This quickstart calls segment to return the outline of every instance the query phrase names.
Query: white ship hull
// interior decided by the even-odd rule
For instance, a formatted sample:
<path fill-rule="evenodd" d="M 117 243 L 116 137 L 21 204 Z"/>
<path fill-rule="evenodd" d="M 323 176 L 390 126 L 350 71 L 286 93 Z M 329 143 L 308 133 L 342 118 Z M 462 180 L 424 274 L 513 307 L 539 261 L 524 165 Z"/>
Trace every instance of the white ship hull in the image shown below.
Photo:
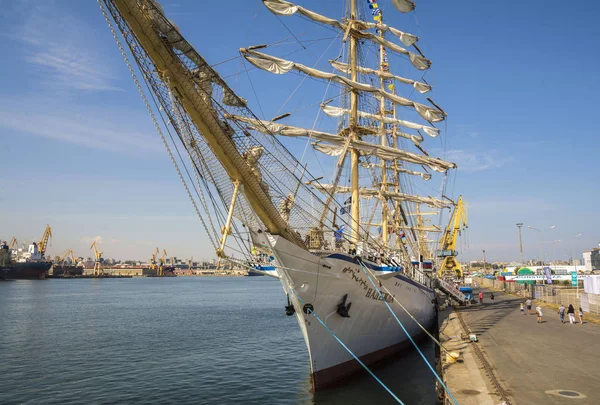
<path fill-rule="evenodd" d="M 313 386 L 315 390 L 336 384 L 345 376 L 362 368 L 323 325 L 313 315 L 302 312 L 306 303 L 312 305 L 314 312 L 349 349 L 364 362 L 368 364 L 380 361 L 410 344 L 407 335 L 398 324 L 359 264 L 355 263 L 351 255 L 336 253 L 320 257 L 304 250 L 280 237 L 270 237 L 274 255 L 281 266 L 278 270 L 282 284 L 292 303 L 309 352 Z M 435 319 L 434 291 L 402 275 L 396 273 L 373 281 L 380 282 L 424 327 L 430 327 Z M 412 337 L 421 334 L 422 330 L 389 295 L 385 299 Z M 349 295 L 346 303 L 352 303 L 349 313 L 350 318 L 343 317 L 336 311 L 345 294 Z M 382 276 L 382 272 L 370 262 L 365 262 L 375 275 Z M 383 294 L 386 289 L 379 287 Z"/>

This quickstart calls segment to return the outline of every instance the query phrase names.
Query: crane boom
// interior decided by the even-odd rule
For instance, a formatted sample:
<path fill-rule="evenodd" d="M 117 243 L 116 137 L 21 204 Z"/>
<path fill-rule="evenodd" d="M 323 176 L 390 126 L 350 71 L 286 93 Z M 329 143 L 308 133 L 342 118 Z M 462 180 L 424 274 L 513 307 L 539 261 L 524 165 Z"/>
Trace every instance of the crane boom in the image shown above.
<path fill-rule="evenodd" d="M 103 275 L 102 266 L 102 252 L 97 249 L 97 242 L 95 239 L 94 241 L 90 247 L 90 249 L 93 249 L 95 255 L 94 272 L 94 276 L 101 276 Z"/>
<path fill-rule="evenodd" d="M 157 275 L 159 276 L 163 276 L 164 272 L 164 269 L 165 257 L 167 253 L 165 249 L 163 249 L 162 255 L 159 260 L 158 272 Z"/>
<path fill-rule="evenodd" d="M 443 259 L 439 272 L 440 276 L 451 274 L 462 278 L 463 274 L 461 265 L 456 259 L 458 252 L 456 249 L 458 237 L 463 229 L 468 228 L 467 215 L 467 203 L 463 201 L 462 195 L 460 196 L 456 204 L 440 242 L 440 249 L 437 256 Z"/>
<path fill-rule="evenodd" d="M 41 239 L 38 243 L 38 247 L 42 257 L 42 259 L 45 255 L 46 249 L 48 245 L 49 240 L 52 236 L 51 227 L 47 224 L 45 230 Z"/>
<path fill-rule="evenodd" d="M 14 237 L 13 237 L 10 242 L 9 245 L 9 249 L 12 249 L 17 243 L 17 239 Z"/>

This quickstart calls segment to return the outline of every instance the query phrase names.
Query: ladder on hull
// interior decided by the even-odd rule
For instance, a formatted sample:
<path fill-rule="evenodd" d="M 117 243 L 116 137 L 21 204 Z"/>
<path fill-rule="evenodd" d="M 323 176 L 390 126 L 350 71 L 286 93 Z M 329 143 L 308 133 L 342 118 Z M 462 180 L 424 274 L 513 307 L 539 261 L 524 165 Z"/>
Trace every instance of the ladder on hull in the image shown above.
<path fill-rule="evenodd" d="M 462 305 L 465 305 L 467 301 L 465 294 L 460 291 L 454 284 L 447 281 L 443 279 L 437 279 L 437 288 L 451 297 Z"/>

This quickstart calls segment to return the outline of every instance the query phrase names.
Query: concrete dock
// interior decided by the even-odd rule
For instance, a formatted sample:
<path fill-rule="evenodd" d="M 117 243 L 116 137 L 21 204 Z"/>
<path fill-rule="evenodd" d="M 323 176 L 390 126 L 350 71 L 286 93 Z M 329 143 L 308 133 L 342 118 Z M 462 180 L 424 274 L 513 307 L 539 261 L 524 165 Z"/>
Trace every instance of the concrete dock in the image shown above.
<path fill-rule="evenodd" d="M 448 350 L 462 353 L 459 362 L 444 362 L 444 379 L 460 405 L 483 404 L 561 404 L 600 404 L 600 326 L 584 320 L 584 324 L 562 324 L 555 308 L 543 305 L 543 323 L 536 323 L 536 315 L 521 315 L 518 304 L 525 299 L 494 290 L 495 302 L 490 303 L 489 292 L 485 291 L 484 305 L 477 304 L 441 314 L 442 323 L 439 334 L 443 344 Z M 464 326 L 478 337 L 478 343 L 469 343 L 465 338 Z"/>

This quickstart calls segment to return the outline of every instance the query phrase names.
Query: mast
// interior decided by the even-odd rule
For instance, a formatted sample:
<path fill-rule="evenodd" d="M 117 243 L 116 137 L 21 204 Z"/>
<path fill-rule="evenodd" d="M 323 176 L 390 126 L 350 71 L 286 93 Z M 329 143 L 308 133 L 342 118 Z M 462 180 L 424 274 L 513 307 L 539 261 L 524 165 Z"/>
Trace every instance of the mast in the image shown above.
<path fill-rule="evenodd" d="M 357 150 L 353 148 L 351 150 L 351 186 L 352 190 L 351 197 L 351 241 L 356 244 L 359 239 L 360 217 L 359 175 L 359 154 Z M 357 90 L 353 88 L 350 95 L 351 109 L 349 126 L 350 130 L 350 137 L 354 140 L 358 140 L 356 132 L 358 104 L 358 94 Z M 350 52 L 351 80 L 357 82 L 357 39 L 355 35 L 350 35 Z M 353 28 L 356 18 L 356 0 L 350 0 L 350 14 L 349 29 Z"/>
<path fill-rule="evenodd" d="M 383 245 L 387 247 L 388 239 L 388 219 L 387 200 L 382 200 L 382 219 L 381 223 L 382 231 L 382 237 Z M 387 190 L 387 167 L 385 159 L 381 159 L 382 172 L 381 183 L 382 190 Z M 380 123 L 381 145 L 383 146 L 387 146 L 386 133 L 386 125 L 382 119 Z M 379 46 L 380 60 L 380 71 L 383 75 L 384 70 L 385 56 L 385 47 L 381 45 Z M 383 118 L 386 114 L 385 99 L 381 96 L 380 101 L 380 114 Z M 381 89 L 384 90 L 385 79 L 381 76 L 379 80 Z M 383 30 L 379 30 L 379 35 L 382 39 L 384 37 Z M 383 16 L 379 22 L 383 22 Z"/>

